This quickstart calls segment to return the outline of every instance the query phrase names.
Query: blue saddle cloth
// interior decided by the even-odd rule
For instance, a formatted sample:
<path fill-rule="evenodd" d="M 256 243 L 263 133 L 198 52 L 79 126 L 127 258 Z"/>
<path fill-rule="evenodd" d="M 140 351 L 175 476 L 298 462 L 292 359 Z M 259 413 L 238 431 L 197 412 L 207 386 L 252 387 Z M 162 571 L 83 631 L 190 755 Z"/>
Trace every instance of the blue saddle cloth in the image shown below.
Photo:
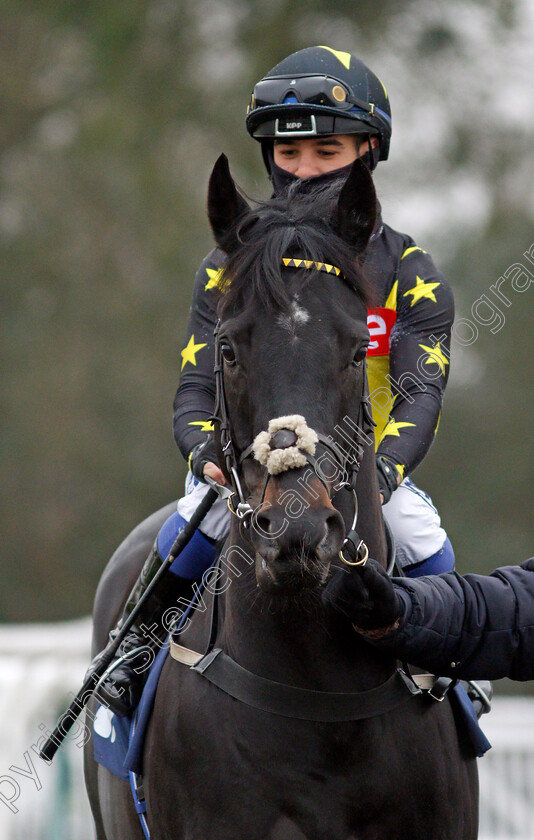
<path fill-rule="evenodd" d="M 464 728 L 465 733 L 476 757 L 482 757 L 492 746 L 482 730 L 474 708 L 473 704 L 464 688 L 461 684 L 456 684 L 452 691 L 452 701 L 459 713 L 459 726 Z"/>
<path fill-rule="evenodd" d="M 93 746 L 95 760 L 116 775 L 126 781 L 131 781 L 129 772 L 142 773 L 142 759 L 144 738 L 152 710 L 159 677 L 168 653 L 168 643 L 158 653 L 150 669 L 140 702 L 133 716 L 118 717 L 107 707 L 100 705 L 96 713 L 93 724 Z"/>
<path fill-rule="evenodd" d="M 93 748 L 95 760 L 117 776 L 130 784 L 134 804 L 145 837 L 150 840 L 150 833 L 146 817 L 146 804 L 141 784 L 143 747 L 146 731 L 153 707 L 155 695 L 160 675 L 169 650 L 167 643 L 160 650 L 151 666 L 139 705 L 132 716 L 117 717 L 109 708 L 99 704 L 93 722 Z"/>

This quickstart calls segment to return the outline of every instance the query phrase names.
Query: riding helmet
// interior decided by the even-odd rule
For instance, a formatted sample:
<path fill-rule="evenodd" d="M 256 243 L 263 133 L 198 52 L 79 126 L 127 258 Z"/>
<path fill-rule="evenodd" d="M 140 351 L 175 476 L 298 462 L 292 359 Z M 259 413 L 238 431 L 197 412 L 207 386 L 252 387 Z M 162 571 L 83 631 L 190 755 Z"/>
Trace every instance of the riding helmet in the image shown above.
<path fill-rule="evenodd" d="M 391 134 L 391 112 L 387 91 L 378 77 L 359 59 L 349 53 L 322 46 L 304 48 L 292 54 L 276 65 L 255 86 L 247 112 L 246 127 L 251 136 L 261 142 L 286 137 L 299 138 L 326 135 L 355 133 L 378 136 L 378 160 L 387 160 Z"/>

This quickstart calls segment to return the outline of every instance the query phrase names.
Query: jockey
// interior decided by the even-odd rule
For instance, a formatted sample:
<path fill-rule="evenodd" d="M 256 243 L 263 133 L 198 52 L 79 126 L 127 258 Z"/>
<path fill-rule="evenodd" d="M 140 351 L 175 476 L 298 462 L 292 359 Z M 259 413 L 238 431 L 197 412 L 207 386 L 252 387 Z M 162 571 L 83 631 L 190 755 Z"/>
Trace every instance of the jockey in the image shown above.
<path fill-rule="evenodd" d="M 436 432 L 449 370 L 449 351 L 454 308 L 450 287 L 429 256 L 413 239 L 384 224 L 379 213 L 363 264 L 364 273 L 375 287 L 378 305 L 367 313 L 371 340 L 368 353 L 369 392 L 376 426 L 376 461 L 384 515 L 397 543 L 397 561 L 408 576 L 440 573 L 454 568 L 454 552 L 430 498 L 408 478 L 428 451 Z M 306 179 L 312 188 L 345 177 L 355 159 L 360 158 L 371 171 L 388 156 L 391 133 L 391 112 L 387 93 L 381 81 L 356 56 L 323 46 L 303 49 L 282 60 L 255 86 L 245 121 L 248 132 L 259 143 L 275 196 L 299 179 Z M 206 476 L 221 484 L 227 483 L 216 462 L 211 419 L 215 402 L 214 341 L 218 288 L 226 255 L 216 248 L 203 261 L 196 276 L 185 345 L 181 353 L 181 377 L 174 405 L 174 434 L 180 450 L 189 463 L 185 497 L 178 502 L 177 512 L 165 523 L 126 606 L 123 618 L 132 610 L 169 551 L 177 535 L 207 491 Z M 227 536 L 230 518 L 225 500 L 217 499 L 192 540 L 176 559 L 162 586 L 156 589 L 143 611 L 143 623 L 161 626 L 162 611 L 190 591 L 191 586 L 213 562 L 216 541 Z M 122 663 L 99 691 L 106 703 L 118 713 L 128 713 L 137 700 L 144 680 L 131 664 Z M 146 643 L 140 621 L 122 644 L 122 653 Z"/>

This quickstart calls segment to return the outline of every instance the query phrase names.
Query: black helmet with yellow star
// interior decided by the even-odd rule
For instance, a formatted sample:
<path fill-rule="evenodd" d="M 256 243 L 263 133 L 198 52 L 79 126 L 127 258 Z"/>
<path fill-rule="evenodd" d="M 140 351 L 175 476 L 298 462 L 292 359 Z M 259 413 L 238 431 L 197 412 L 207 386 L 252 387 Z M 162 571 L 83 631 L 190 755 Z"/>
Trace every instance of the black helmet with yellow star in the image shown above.
<path fill-rule="evenodd" d="M 280 62 L 256 84 L 247 113 L 246 126 L 251 136 L 260 141 L 286 137 L 299 138 L 326 135 L 355 133 L 376 136 L 378 140 L 378 160 L 387 160 L 391 134 L 391 112 L 387 92 L 379 78 L 359 59 L 349 53 L 336 50 L 326 46 L 317 46 L 303 49 L 292 54 Z"/>

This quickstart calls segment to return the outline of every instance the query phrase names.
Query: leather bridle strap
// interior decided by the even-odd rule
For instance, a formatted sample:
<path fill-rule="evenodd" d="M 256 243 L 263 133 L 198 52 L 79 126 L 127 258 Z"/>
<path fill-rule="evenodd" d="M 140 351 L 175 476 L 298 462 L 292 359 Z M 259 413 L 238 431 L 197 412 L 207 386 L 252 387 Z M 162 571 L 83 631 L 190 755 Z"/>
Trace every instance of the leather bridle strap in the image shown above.
<path fill-rule="evenodd" d="M 324 447 L 326 455 L 330 455 L 331 459 L 330 463 L 334 463 L 337 467 L 341 476 L 345 476 L 345 479 L 340 486 L 348 486 L 352 487 L 354 473 L 357 473 L 362 455 L 362 449 L 360 444 L 353 444 L 356 453 L 352 465 L 350 460 L 337 443 L 331 438 L 316 432 L 318 443 Z M 319 458 L 315 455 L 305 452 L 303 453 L 306 460 L 313 470 L 318 479 L 320 480 L 329 495 L 331 491 L 328 485 L 328 480 L 325 476 Z M 254 452 L 254 443 L 251 443 L 241 454 L 238 462 L 239 468 L 247 458 L 253 456 Z M 339 485 L 339 476 L 335 483 Z M 267 475 L 266 483 L 271 476 Z"/>
<path fill-rule="evenodd" d="M 253 513 L 246 501 L 241 484 L 239 472 L 244 459 L 251 455 L 253 444 L 249 445 L 238 458 L 232 438 L 224 385 L 223 361 L 220 336 L 220 321 L 218 321 L 214 331 L 215 341 L 215 363 L 214 368 L 216 387 L 215 406 L 212 418 L 216 428 L 225 463 L 226 471 L 231 480 L 234 493 L 238 500 L 237 509 L 241 508 L 240 518 L 245 520 Z M 346 485 L 354 489 L 356 477 L 363 455 L 363 447 L 359 441 L 353 441 L 351 447 L 355 452 L 344 453 L 339 445 L 331 439 L 319 434 L 319 440 L 333 456 L 340 469 L 341 473 L 350 472 L 350 480 L 346 481 Z M 293 268 L 318 271 L 344 278 L 343 272 L 336 266 L 295 256 L 282 258 L 282 268 Z M 363 425 L 371 426 L 375 425 L 372 417 L 366 376 L 364 376 L 363 387 L 357 429 L 363 433 Z M 230 510 L 235 513 L 237 507 L 230 505 Z M 308 460 L 315 469 L 315 464 Z M 349 463 L 351 467 L 348 471 Z"/>
<path fill-rule="evenodd" d="M 198 654 L 195 662 L 195 653 L 171 640 L 170 649 L 172 658 L 189 666 L 194 671 L 232 697 L 255 709 L 295 719 L 334 722 L 364 720 L 391 712 L 411 697 L 422 692 L 401 669 L 397 669 L 387 681 L 372 689 L 360 692 L 329 692 L 307 689 L 274 681 L 254 674 L 241 666 L 219 648 L 215 648 L 205 655 Z"/>
<path fill-rule="evenodd" d="M 238 456 L 232 437 L 224 384 L 224 375 L 220 336 L 220 324 L 218 323 L 215 330 L 215 364 L 216 396 L 214 413 L 212 417 L 223 456 L 227 473 L 231 480 L 233 490 L 238 502 L 237 507 L 248 508 L 241 483 L 240 474 L 243 463 L 247 458 L 253 456 L 254 442 L 249 445 Z M 360 440 L 352 440 L 346 452 L 333 438 L 316 432 L 320 444 L 338 467 L 340 474 L 346 476 L 344 485 L 354 490 L 355 481 L 363 455 L 363 447 Z M 356 428 L 360 434 L 364 435 L 364 426 L 370 427 L 374 426 L 369 400 L 367 377 L 364 375 L 359 411 Z M 330 494 L 327 484 L 321 474 L 321 469 L 317 465 L 318 458 L 306 453 L 306 459 Z M 235 513 L 235 506 L 230 504 L 230 510 Z"/>

